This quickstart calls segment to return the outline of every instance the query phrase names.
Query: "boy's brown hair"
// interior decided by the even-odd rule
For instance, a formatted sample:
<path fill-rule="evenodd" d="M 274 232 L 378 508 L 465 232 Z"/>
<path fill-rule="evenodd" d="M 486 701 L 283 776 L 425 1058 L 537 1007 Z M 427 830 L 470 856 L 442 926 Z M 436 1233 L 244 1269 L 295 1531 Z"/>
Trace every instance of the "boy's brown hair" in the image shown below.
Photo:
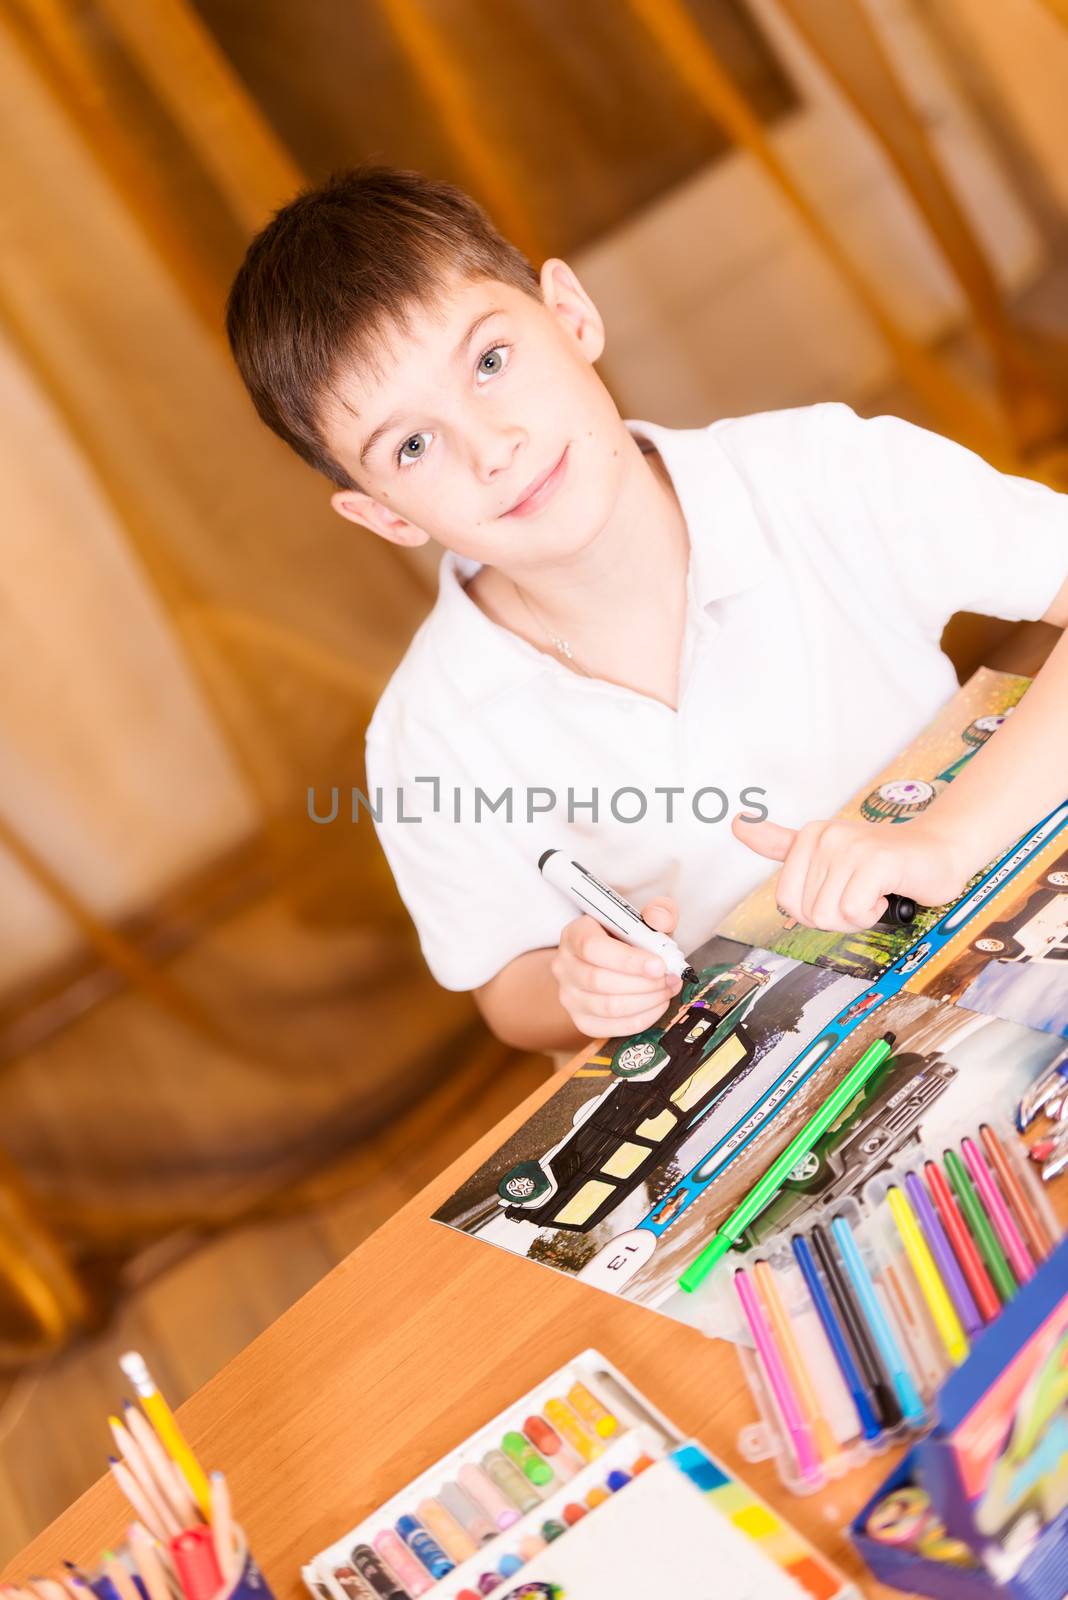
<path fill-rule="evenodd" d="M 281 209 L 253 240 L 227 297 L 226 328 L 233 355 L 261 419 L 305 460 L 341 488 L 359 488 L 327 450 L 320 421 L 342 363 L 375 367 L 384 339 L 393 327 L 407 328 L 409 312 L 417 305 L 432 309 L 450 277 L 496 279 L 538 296 L 539 276 L 521 252 L 500 235 L 484 210 L 459 188 L 412 171 L 367 165 L 334 175 L 322 186 L 303 192 Z"/>

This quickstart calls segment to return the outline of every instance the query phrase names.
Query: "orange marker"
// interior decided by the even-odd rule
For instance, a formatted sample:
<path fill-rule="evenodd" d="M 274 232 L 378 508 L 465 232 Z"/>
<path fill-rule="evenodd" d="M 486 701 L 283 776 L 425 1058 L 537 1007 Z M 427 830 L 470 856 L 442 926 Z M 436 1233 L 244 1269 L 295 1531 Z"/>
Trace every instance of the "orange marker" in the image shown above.
<path fill-rule="evenodd" d="M 826 1462 L 837 1453 L 836 1445 L 795 1338 L 771 1269 L 765 1261 L 758 1261 L 753 1270 L 753 1278 L 766 1312 L 783 1361 L 800 1403 L 803 1419 L 809 1426 L 816 1449 L 821 1459 Z"/>

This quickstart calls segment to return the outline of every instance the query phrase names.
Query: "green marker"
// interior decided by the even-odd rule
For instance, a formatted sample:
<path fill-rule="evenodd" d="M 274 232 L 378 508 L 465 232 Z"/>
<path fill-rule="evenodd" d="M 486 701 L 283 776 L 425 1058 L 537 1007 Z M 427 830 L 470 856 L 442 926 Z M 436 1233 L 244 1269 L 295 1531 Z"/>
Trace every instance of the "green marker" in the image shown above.
<path fill-rule="evenodd" d="M 745 1230 L 766 1207 L 800 1159 L 808 1153 L 890 1053 L 895 1037 L 890 1033 L 872 1044 L 820 1108 L 786 1147 L 740 1205 L 723 1224 L 718 1232 L 677 1281 L 684 1291 L 693 1292 L 741 1237 Z"/>
<path fill-rule="evenodd" d="M 968 1227 L 973 1236 L 1002 1302 L 1006 1303 L 1014 1297 L 1018 1288 L 1017 1281 L 996 1237 L 991 1224 L 961 1160 L 951 1149 L 944 1152 L 944 1166 Z"/>

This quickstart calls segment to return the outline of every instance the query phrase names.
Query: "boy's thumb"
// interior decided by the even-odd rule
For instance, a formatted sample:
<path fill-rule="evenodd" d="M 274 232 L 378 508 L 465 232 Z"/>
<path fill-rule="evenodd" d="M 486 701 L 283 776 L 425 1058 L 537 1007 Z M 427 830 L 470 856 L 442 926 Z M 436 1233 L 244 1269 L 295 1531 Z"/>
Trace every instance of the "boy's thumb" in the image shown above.
<path fill-rule="evenodd" d="M 676 903 L 671 897 L 659 897 L 648 902 L 641 910 L 642 919 L 657 931 L 668 934 L 674 931 L 678 918 L 678 908 Z"/>
<path fill-rule="evenodd" d="M 796 837 L 796 831 L 782 826 L 769 820 L 754 822 L 745 821 L 740 815 L 732 818 L 732 831 L 737 839 L 758 854 L 770 860 L 784 861 Z"/>

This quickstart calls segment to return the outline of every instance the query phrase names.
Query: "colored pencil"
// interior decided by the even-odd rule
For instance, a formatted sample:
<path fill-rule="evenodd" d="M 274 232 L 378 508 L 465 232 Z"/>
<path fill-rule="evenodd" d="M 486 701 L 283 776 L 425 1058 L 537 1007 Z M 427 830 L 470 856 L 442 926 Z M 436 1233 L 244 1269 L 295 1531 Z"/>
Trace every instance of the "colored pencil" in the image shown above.
<path fill-rule="evenodd" d="M 989 1323 L 1000 1313 L 1001 1302 L 944 1175 L 935 1161 L 928 1161 L 924 1170 L 932 1197 L 984 1322 Z"/>
<path fill-rule="evenodd" d="M 155 1516 L 156 1521 L 170 1536 L 178 1532 L 182 1524 L 174 1512 L 171 1497 L 165 1498 L 158 1487 L 142 1451 L 129 1431 L 118 1418 L 111 1416 L 108 1421 L 116 1446 Z"/>
<path fill-rule="evenodd" d="M 983 1204 L 1002 1245 L 1014 1274 L 1020 1284 L 1028 1281 L 1035 1276 L 1035 1268 L 1016 1223 L 978 1147 L 970 1137 L 962 1140 L 961 1147 L 965 1162 Z"/>
<path fill-rule="evenodd" d="M 801 1477 L 809 1482 L 819 1476 L 819 1460 L 808 1428 L 804 1420 L 798 1398 L 794 1391 L 763 1314 L 758 1298 L 744 1270 L 738 1268 L 734 1277 L 735 1288 L 751 1331 L 770 1391 L 792 1445 Z"/>
<path fill-rule="evenodd" d="M 740 1239 L 745 1231 L 770 1202 L 801 1159 L 810 1152 L 844 1109 L 892 1051 L 892 1040 L 880 1037 L 867 1049 L 815 1113 L 788 1144 L 742 1202 L 720 1227 L 716 1234 L 678 1279 L 679 1286 L 688 1293 L 696 1290 L 716 1265 Z"/>
<path fill-rule="evenodd" d="M 61 1583 L 55 1579 L 44 1577 L 30 1579 L 30 1586 L 42 1600 L 67 1600 L 67 1592 Z"/>
<path fill-rule="evenodd" d="M 882 1425 L 876 1413 L 874 1396 L 862 1376 L 847 1337 L 820 1277 L 808 1243 L 802 1236 L 796 1235 L 791 1239 L 792 1248 L 822 1326 L 856 1410 L 862 1433 L 870 1442 L 882 1433 Z"/>
<path fill-rule="evenodd" d="M 170 1531 L 157 1519 L 154 1508 L 143 1492 L 140 1484 L 128 1467 L 114 1457 L 109 1457 L 109 1468 L 118 1486 L 136 1514 L 154 1536 L 159 1539 L 171 1537 Z"/>
<path fill-rule="evenodd" d="M 225 1584 L 229 1583 L 235 1574 L 236 1565 L 234 1537 L 229 1491 L 224 1475 L 218 1471 L 213 1471 L 210 1478 L 211 1496 L 211 1522 L 216 1557 Z"/>
<path fill-rule="evenodd" d="M 947 1237 L 943 1224 L 934 1209 L 922 1180 L 916 1172 L 908 1172 L 905 1179 L 906 1193 L 938 1268 L 939 1273 L 952 1300 L 966 1334 L 973 1338 L 983 1325 L 982 1318 Z"/>
<path fill-rule="evenodd" d="M 143 1357 L 138 1352 L 128 1352 L 120 1358 L 120 1366 L 136 1392 L 146 1415 L 154 1428 L 162 1444 L 182 1471 L 196 1502 L 205 1516 L 210 1515 L 210 1488 L 204 1472 L 183 1435 L 173 1414 L 151 1377 Z"/>
<path fill-rule="evenodd" d="M 843 1262 L 883 1362 L 890 1375 L 906 1422 L 917 1424 L 925 1419 L 924 1407 L 888 1321 L 877 1296 L 875 1288 L 848 1224 L 844 1218 L 836 1216 L 831 1225 L 832 1235 L 839 1248 Z"/>
<path fill-rule="evenodd" d="M 1015 1296 L 1018 1285 L 994 1232 L 993 1228 L 961 1159 L 953 1150 L 944 1152 L 944 1163 L 947 1175 L 968 1227 L 982 1256 L 1001 1301 L 1005 1304 Z"/>
<path fill-rule="evenodd" d="M 837 1453 L 837 1447 L 794 1334 L 771 1269 L 766 1260 L 755 1263 L 753 1274 L 755 1286 L 785 1366 L 801 1405 L 803 1417 L 809 1428 L 817 1452 L 823 1461 L 830 1461 Z"/>
<path fill-rule="evenodd" d="M 863 1369 L 871 1384 L 884 1429 L 896 1428 L 904 1418 L 891 1378 L 884 1366 L 868 1325 L 845 1272 L 838 1262 L 832 1243 L 821 1226 L 813 1226 L 810 1236 L 813 1246 Z"/>
<path fill-rule="evenodd" d="M 1053 1241 L 1036 1207 L 1028 1195 L 1023 1181 L 1014 1169 L 1000 1140 L 990 1124 L 982 1124 L 979 1131 L 981 1141 L 1003 1191 L 1014 1210 L 1035 1260 L 1041 1261 L 1047 1258 L 1053 1249 Z"/>
<path fill-rule="evenodd" d="M 954 1365 L 960 1365 L 969 1353 L 969 1344 L 959 1318 L 904 1190 L 891 1185 L 887 1197 L 891 1214 L 917 1282 L 948 1357 Z"/>
<path fill-rule="evenodd" d="M 109 1553 L 104 1565 L 104 1574 L 113 1586 L 120 1600 L 142 1600 L 129 1572 L 123 1563 Z"/>
<path fill-rule="evenodd" d="M 142 1524 L 135 1522 L 129 1530 L 129 1546 L 149 1600 L 171 1600 L 171 1588 L 163 1564 L 159 1558 L 158 1547 Z"/>
<path fill-rule="evenodd" d="M 198 1520 L 199 1512 L 185 1479 L 175 1463 L 164 1449 L 157 1435 L 145 1416 L 133 1402 L 127 1399 L 124 1403 L 124 1422 L 141 1451 L 155 1482 L 182 1526 L 192 1525 Z"/>

